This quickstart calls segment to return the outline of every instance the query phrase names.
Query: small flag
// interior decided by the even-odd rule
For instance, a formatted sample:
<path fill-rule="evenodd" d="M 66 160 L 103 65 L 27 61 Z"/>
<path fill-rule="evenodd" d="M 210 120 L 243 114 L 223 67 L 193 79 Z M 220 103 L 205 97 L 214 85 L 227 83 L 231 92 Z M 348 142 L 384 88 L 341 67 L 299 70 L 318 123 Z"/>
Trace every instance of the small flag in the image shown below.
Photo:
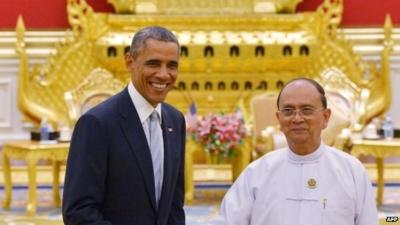
<path fill-rule="evenodd" d="M 244 123 L 246 118 L 248 118 L 247 115 L 248 117 L 246 110 L 246 108 L 244 106 L 244 99 L 241 97 L 238 102 L 236 109 L 236 113 L 235 111 L 237 117 Z"/>
<path fill-rule="evenodd" d="M 196 106 L 194 102 L 193 101 L 190 105 L 190 106 L 189 110 L 191 115 L 196 115 L 197 117 L 197 110 Z"/>
<path fill-rule="evenodd" d="M 236 109 L 236 112 L 235 113 L 237 118 L 240 119 L 243 123 L 244 121 L 243 114 L 241 109 L 242 108 L 238 106 Z"/>
<path fill-rule="evenodd" d="M 197 126 L 197 110 L 196 106 L 194 102 L 192 102 L 189 107 L 189 111 L 187 117 L 187 128 L 190 129 L 195 129 Z"/>

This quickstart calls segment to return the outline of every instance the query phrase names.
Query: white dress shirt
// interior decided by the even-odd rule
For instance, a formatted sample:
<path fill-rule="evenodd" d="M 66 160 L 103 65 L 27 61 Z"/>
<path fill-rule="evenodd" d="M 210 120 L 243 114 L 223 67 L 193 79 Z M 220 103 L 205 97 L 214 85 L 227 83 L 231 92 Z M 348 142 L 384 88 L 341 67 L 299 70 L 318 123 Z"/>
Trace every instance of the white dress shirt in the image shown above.
<path fill-rule="evenodd" d="M 143 129 L 147 139 L 148 145 L 150 144 L 150 136 L 149 132 L 150 118 L 151 113 L 155 110 L 157 111 L 159 117 L 160 130 L 161 128 L 162 116 L 162 112 L 161 108 L 162 104 L 158 104 L 155 109 L 135 88 L 134 85 L 130 82 L 129 81 L 128 87 L 128 91 L 134 105 L 138 114 L 143 127 Z M 161 183 L 162 185 L 164 166 L 164 143 L 161 143 L 162 148 L 161 159 Z"/>

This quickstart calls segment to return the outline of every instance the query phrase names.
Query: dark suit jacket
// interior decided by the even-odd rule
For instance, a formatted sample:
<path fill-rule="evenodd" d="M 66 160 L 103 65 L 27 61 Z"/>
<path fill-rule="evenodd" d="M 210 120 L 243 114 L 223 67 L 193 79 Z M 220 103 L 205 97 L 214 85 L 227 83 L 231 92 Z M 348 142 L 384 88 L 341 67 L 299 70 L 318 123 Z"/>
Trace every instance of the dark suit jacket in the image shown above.
<path fill-rule="evenodd" d="M 112 97 L 83 115 L 75 126 L 69 153 L 63 195 L 63 215 L 64 223 L 68 225 L 99 224 L 128 225 L 172 225 L 185 224 L 185 215 L 183 210 L 184 184 L 185 121 L 182 114 L 170 105 L 163 103 L 162 108 L 162 126 L 164 141 L 164 176 L 161 196 L 158 209 L 156 207 L 153 171 L 151 155 L 143 128 L 136 110 L 129 95 L 127 88 L 123 91 Z"/>

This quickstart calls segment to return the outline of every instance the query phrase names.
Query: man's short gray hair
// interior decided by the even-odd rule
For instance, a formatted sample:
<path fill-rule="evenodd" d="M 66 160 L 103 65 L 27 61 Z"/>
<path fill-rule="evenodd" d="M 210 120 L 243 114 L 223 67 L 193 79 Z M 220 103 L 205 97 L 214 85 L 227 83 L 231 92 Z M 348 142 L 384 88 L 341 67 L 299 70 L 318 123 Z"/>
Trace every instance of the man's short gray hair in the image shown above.
<path fill-rule="evenodd" d="M 134 36 L 131 43 L 130 52 L 131 56 L 135 58 L 145 46 L 145 41 L 148 39 L 154 39 L 159 41 L 170 42 L 176 43 L 179 51 L 180 47 L 179 42 L 175 35 L 169 30 L 163 27 L 157 26 L 150 26 L 142 29 L 137 32 Z"/>

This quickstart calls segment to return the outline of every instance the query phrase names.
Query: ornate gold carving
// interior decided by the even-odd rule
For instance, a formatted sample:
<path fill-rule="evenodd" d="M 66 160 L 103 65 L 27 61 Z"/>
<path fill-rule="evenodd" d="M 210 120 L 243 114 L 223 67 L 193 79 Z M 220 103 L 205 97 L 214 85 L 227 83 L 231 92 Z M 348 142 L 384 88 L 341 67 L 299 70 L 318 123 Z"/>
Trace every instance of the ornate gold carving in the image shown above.
<path fill-rule="evenodd" d="M 84 39 L 89 40 L 94 40 L 98 38 L 98 37 L 106 32 L 108 27 L 106 26 L 105 21 L 106 19 L 104 14 L 98 13 L 94 13 L 92 8 L 88 4 L 85 0 L 68 0 L 67 8 L 68 16 L 68 20 L 72 28 L 73 32 L 76 37 L 83 36 Z"/>
<path fill-rule="evenodd" d="M 327 27 L 333 37 L 337 36 L 336 35 L 336 30 L 341 21 L 342 17 L 343 9 L 343 0 L 324 0 L 322 4 L 318 7 L 318 12 L 324 15 L 324 23 L 329 27 Z"/>
<path fill-rule="evenodd" d="M 112 74 L 106 70 L 99 68 L 95 68 L 87 77 L 84 81 L 71 91 L 66 91 L 64 94 L 64 98 L 68 107 L 69 117 L 72 121 L 72 125 L 76 122 L 79 116 L 94 106 L 101 102 L 120 91 L 124 88 L 124 83 L 114 78 Z"/>
<path fill-rule="evenodd" d="M 155 13 L 178 14 L 190 14 L 194 15 L 203 14 L 214 14 L 237 13 L 291 13 L 295 12 L 296 6 L 303 0 L 227 0 L 221 0 L 217 1 L 213 0 L 191 1 L 187 0 L 164 0 L 160 1 L 154 0 L 108 0 L 109 3 L 113 5 L 117 13 L 121 14 L 144 13 Z"/>
<path fill-rule="evenodd" d="M 135 7 L 135 0 L 108 0 L 109 3 L 113 5 L 114 8 L 117 13 L 134 13 Z"/>
<path fill-rule="evenodd" d="M 360 129 L 373 117 L 381 114 L 386 111 L 390 103 L 389 61 L 392 45 L 390 19 L 385 24 L 385 38 L 380 69 L 375 64 L 363 61 L 359 55 L 354 53 L 352 44 L 336 29 L 340 22 L 343 5 L 343 0 L 325 0 L 316 12 L 289 14 L 255 12 L 257 3 L 272 3 L 277 10 L 290 11 L 298 4 L 299 0 L 268 0 L 222 1 L 204 1 L 200 3 L 182 0 L 157 1 L 153 0 L 119 1 L 110 1 L 114 6 L 122 8 L 115 14 L 95 13 L 84 0 L 68 0 L 68 16 L 73 31 L 67 35 L 65 42 L 58 44 L 54 53 L 43 66 L 37 66 L 28 71 L 24 40 L 24 28 L 19 21 L 17 29 L 18 39 L 16 48 L 20 58 L 19 106 L 26 119 L 38 123 L 42 117 L 46 117 L 55 124 L 60 120 L 71 124 L 72 119 L 68 113 L 68 108 L 62 99 L 66 91 L 74 89 L 96 68 L 105 68 L 117 79 L 124 83 L 128 81 L 130 76 L 125 67 L 124 54 L 128 51 L 132 36 L 136 30 L 144 26 L 153 25 L 166 26 L 175 32 L 181 43 L 180 73 L 175 90 L 170 93 L 166 100 L 186 112 L 193 100 L 196 104 L 200 115 L 212 111 L 233 112 L 240 104 L 244 115 L 249 115 L 249 102 L 252 97 L 267 92 L 276 92 L 290 79 L 301 76 L 306 76 L 320 80 L 329 91 L 339 93 L 345 102 L 358 103 L 350 106 L 354 117 L 352 128 Z M 133 14 L 133 8 L 145 3 L 154 4 L 157 10 L 154 14 Z"/>
<path fill-rule="evenodd" d="M 304 0 L 257 0 L 255 1 L 254 2 L 254 8 L 255 12 L 278 13 L 294 13 L 297 5 L 298 4 Z"/>

